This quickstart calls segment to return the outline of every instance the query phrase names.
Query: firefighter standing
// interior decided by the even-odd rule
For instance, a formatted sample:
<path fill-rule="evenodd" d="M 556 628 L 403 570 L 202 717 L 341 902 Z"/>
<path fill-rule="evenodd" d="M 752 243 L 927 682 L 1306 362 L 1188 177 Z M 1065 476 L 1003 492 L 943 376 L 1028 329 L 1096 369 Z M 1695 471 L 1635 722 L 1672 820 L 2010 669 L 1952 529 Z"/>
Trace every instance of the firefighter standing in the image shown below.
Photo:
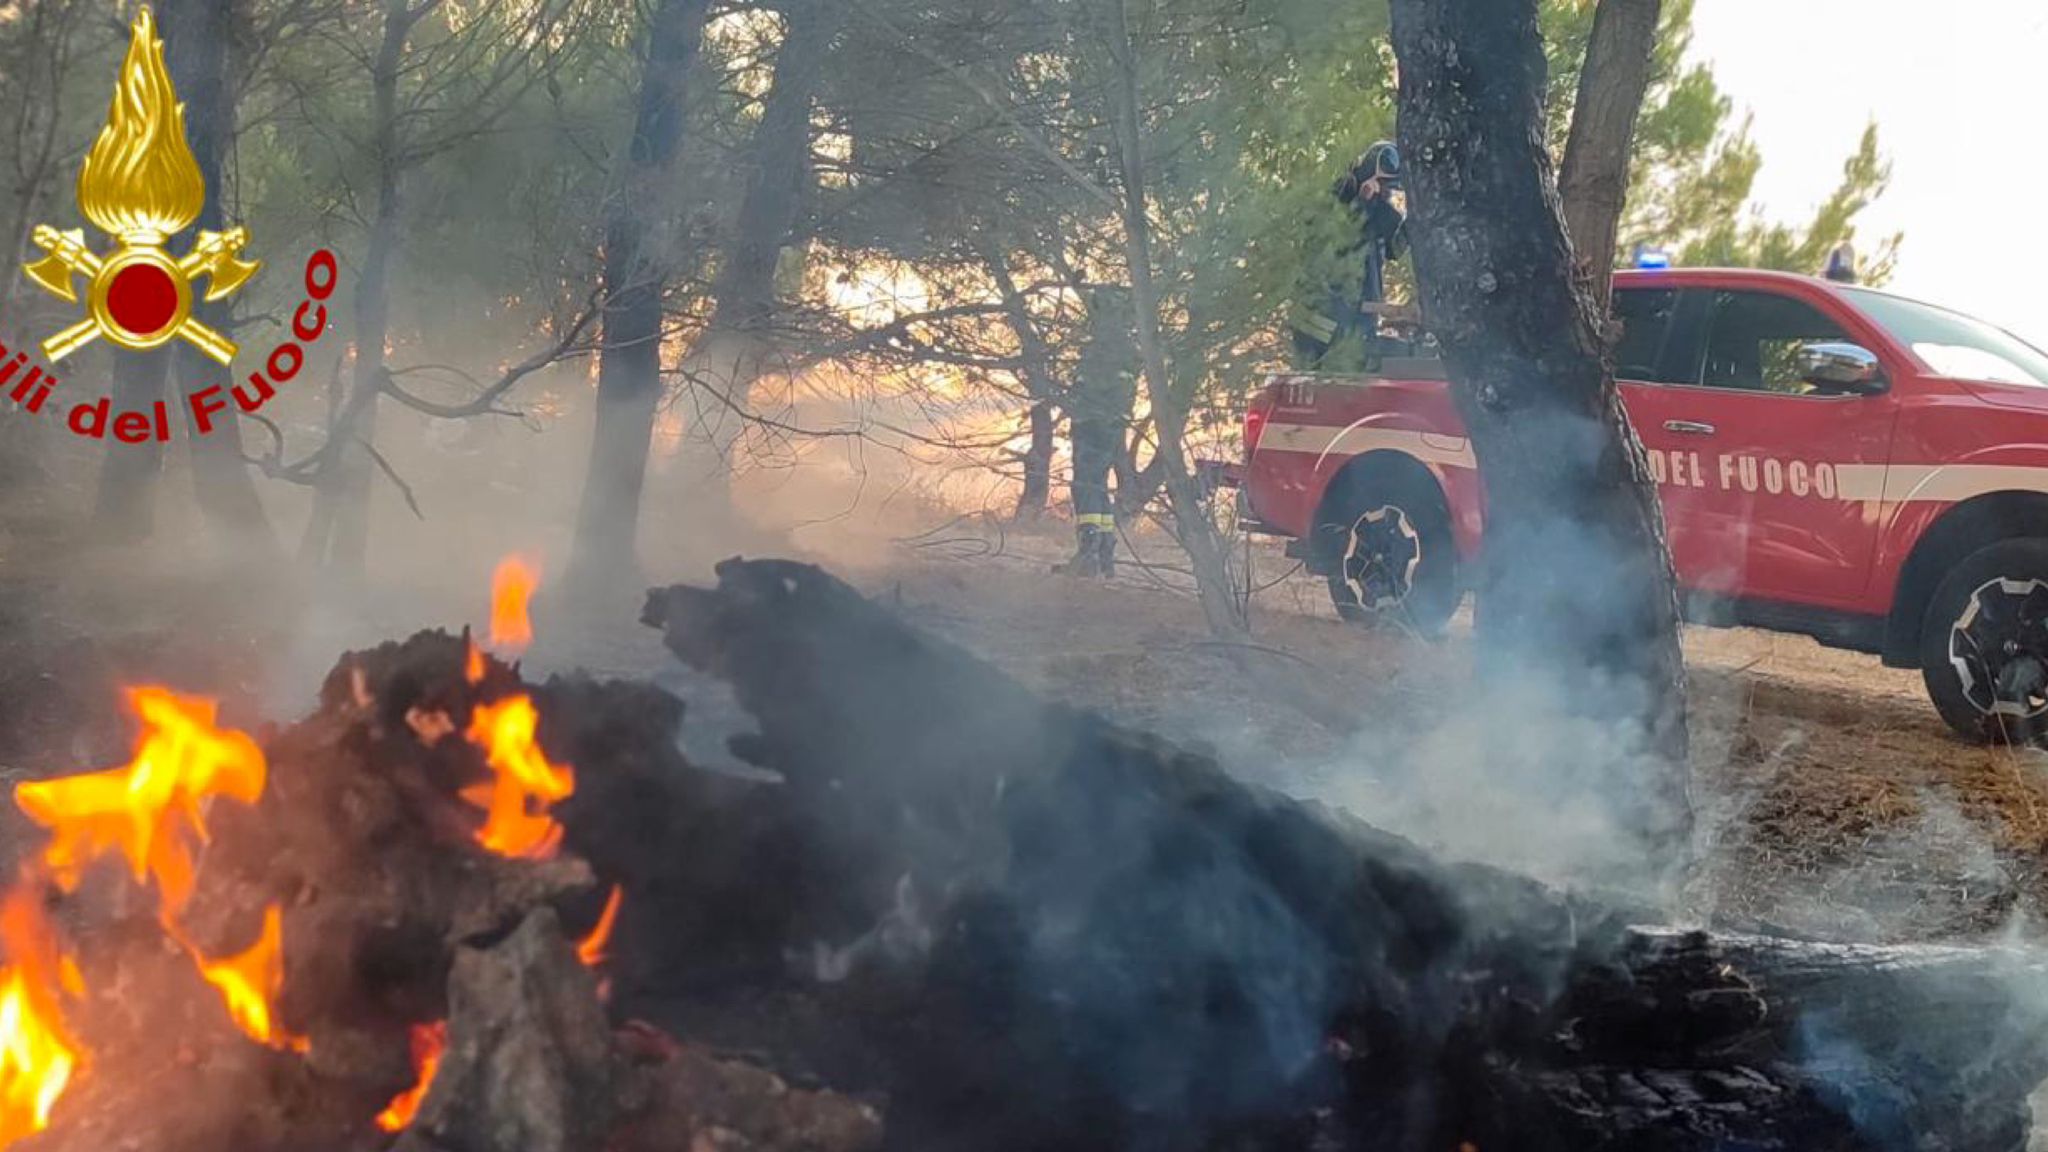
<path fill-rule="evenodd" d="M 1859 279 L 1858 260 L 1851 240 L 1843 239 L 1829 253 L 1823 274 L 1826 279 L 1837 282 L 1855 284 Z"/>
<path fill-rule="evenodd" d="M 1332 194 L 1353 211 L 1359 228 L 1354 245 L 1345 252 L 1345 281 L 1325 287 L 1322 307 L 1297 306 L 1291 321 L 1297 368 L 1319 367 L 1332 350 L 1356 334 L 1369 367 L 1377 358 L 1378 318 L 1376 307 L 1385 301 L 1385 264 L 1400 257 L 1404 249 L 1405 214 L 1394 198 L 1402 183 L 1403 170 L 1398 148 L 1390 141 L 1378 141 L 1368 148 L 1337 182 Z"/>
<path fill-rule="evenodd" d="M 1068 402 L 1072 451 L 1071 496 L 1077 524 L 1077 553 L 1060 570 L 1073 576 L 1113 576 L 1117 527 L 1109 492 L 1109 477 L 1123 448 L 1135 401 L 1137 354 L 1131 331 L 1133 315 L 1129 294 L 1119 287 L 1099 287 L 1090 292 L 1087 304 L 1088 327 Z"/>

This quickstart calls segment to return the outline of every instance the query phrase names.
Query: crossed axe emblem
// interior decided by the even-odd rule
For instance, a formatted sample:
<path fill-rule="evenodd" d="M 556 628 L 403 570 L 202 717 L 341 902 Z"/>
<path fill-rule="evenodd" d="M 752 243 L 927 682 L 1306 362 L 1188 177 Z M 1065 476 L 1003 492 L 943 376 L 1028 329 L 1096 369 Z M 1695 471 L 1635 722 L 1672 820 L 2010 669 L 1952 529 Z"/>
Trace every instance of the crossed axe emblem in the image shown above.
<path fill-rule="evenodd" d="M 203 299 L 211 303 L 234 293 L 260 268 L 260 262 L 241 260 L 239 253 L 249 237 L 240 225 L 225 232 L 202 231 L 190 253 L 174 260 L 159 245 L 130 239 L 104 258 L 87 249 L 82 228 L 61 232 L 47 225 L 37 225 L 31 239 L 48 254 L 24 269 L 25 274 L 49 293 L 68 302 L 80 302 L 74 277 L 87 278 L 87 316 L 44 341 L 41 349 L 53 364 L 101 336 L 129 350 L 146 350 L 180 337 L 223 366 L 231 364 L 238 345 L 192 315 L 194 283 L 204 276 L 209 282 Z"/>

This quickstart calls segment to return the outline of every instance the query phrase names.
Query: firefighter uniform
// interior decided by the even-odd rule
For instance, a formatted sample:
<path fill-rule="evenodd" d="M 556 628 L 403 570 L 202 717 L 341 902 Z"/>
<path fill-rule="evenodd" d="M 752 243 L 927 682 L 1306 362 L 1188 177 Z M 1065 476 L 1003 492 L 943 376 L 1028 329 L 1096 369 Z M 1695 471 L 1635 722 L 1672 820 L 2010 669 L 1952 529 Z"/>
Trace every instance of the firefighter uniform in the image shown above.
<path fill-rule="evenodd" d="M 1130 332 L 1132 316 L 1129 294 L 1117 289 L 1099 288 L 1089 295 L 1088 330 L 1069 396 L 1070 430 L 1073 450 L 1070 489 L 1076 519 L 1077 553 L 1062 570 L 1073 575 L 1106 576 L 1113 575 L 1117 529 L 1109 487 L 1110 475 L 1123 449 L 1135 401 L 1137 354 Z"/>
<path fill-rule="evenodd" d="M 1844 238 L 1829 253 L 1823 274 L 1825 278 L 1831 281 L 1853 284 L 1859 281 L 1859 273 L 1857 256 L 1852 242 Z"/>
<path fill-rule="evenodd" d="M 1341 177 L 1332 192 L 1338 201 L 1351 209 L 1359 226 L 1353 242 L 1342 252 L 1342 278 L 1310 294 L 1320 297 L 1317 304 L 1298 303 L 1289 314 L 1296 368 L 1344 367 L 1325 363 L 1333 350 L 1356 339 L 1368 368 L 1378 359 L 1378 316 L 1365 308 L 1385 302 L 1385 263 L 1400 258 L 1404 248 L 1405 215 L 1393 199 L 1403 174 L 1398 148 L 1384 140 L 1371 146 Z"/>

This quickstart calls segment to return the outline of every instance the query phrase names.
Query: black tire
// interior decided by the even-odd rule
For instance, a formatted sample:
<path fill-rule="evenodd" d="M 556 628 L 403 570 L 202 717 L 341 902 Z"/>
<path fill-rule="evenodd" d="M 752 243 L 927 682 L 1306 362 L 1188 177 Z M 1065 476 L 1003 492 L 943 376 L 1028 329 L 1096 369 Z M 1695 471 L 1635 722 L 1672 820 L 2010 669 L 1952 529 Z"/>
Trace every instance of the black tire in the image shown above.
<path fill-rule="evenodd" d="M 1425 635 L 1439 635 L 1462 600 L 1448 506 L 1435 481 L 1374 468 L 1344 479 L 1326 501 L 1316 533 L 1333 605 L 1341 617 L 1355 623 L 1390 617 Z"/>
<path fill-rule="evenodd" d="M 1924 681 L 1932 703 L 1951 728 L 1969 740 L 1995 743 L 2038 744 L 2048 730 L 2048 538 L 2020 538 L 1997 542 L 1967 556 L 1937 586 L 1922 621 L 1919 652 Z"/>

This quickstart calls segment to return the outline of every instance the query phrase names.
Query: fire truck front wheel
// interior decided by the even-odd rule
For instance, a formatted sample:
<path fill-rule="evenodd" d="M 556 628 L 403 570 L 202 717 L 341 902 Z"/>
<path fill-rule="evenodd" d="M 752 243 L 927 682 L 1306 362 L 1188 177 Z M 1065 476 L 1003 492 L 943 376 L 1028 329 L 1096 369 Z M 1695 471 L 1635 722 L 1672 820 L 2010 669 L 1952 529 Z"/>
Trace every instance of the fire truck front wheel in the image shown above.
<path fill-rule="evenodd" d="M 1381 616 L 1401 622 L 1425 635 L 1439 634 L 1460 602 L 1448 506 L 1434 483 L 1370 470 L 1348 479 L 1326 502 L 1318 529 L 1318 544 L 1334 607 L 1343 619 L 1362 622 Z"/>
<path fill-rule="evenodd" d="M 2035 745 L 2048 736 L 2048 538 L 2021 538 L 1999 541 L 1969 555 L 1935 588 L 1922 627 L 1920 660 L 1928 693 L 1941 716 L 1956 732 L 1975 741 Z"/>

